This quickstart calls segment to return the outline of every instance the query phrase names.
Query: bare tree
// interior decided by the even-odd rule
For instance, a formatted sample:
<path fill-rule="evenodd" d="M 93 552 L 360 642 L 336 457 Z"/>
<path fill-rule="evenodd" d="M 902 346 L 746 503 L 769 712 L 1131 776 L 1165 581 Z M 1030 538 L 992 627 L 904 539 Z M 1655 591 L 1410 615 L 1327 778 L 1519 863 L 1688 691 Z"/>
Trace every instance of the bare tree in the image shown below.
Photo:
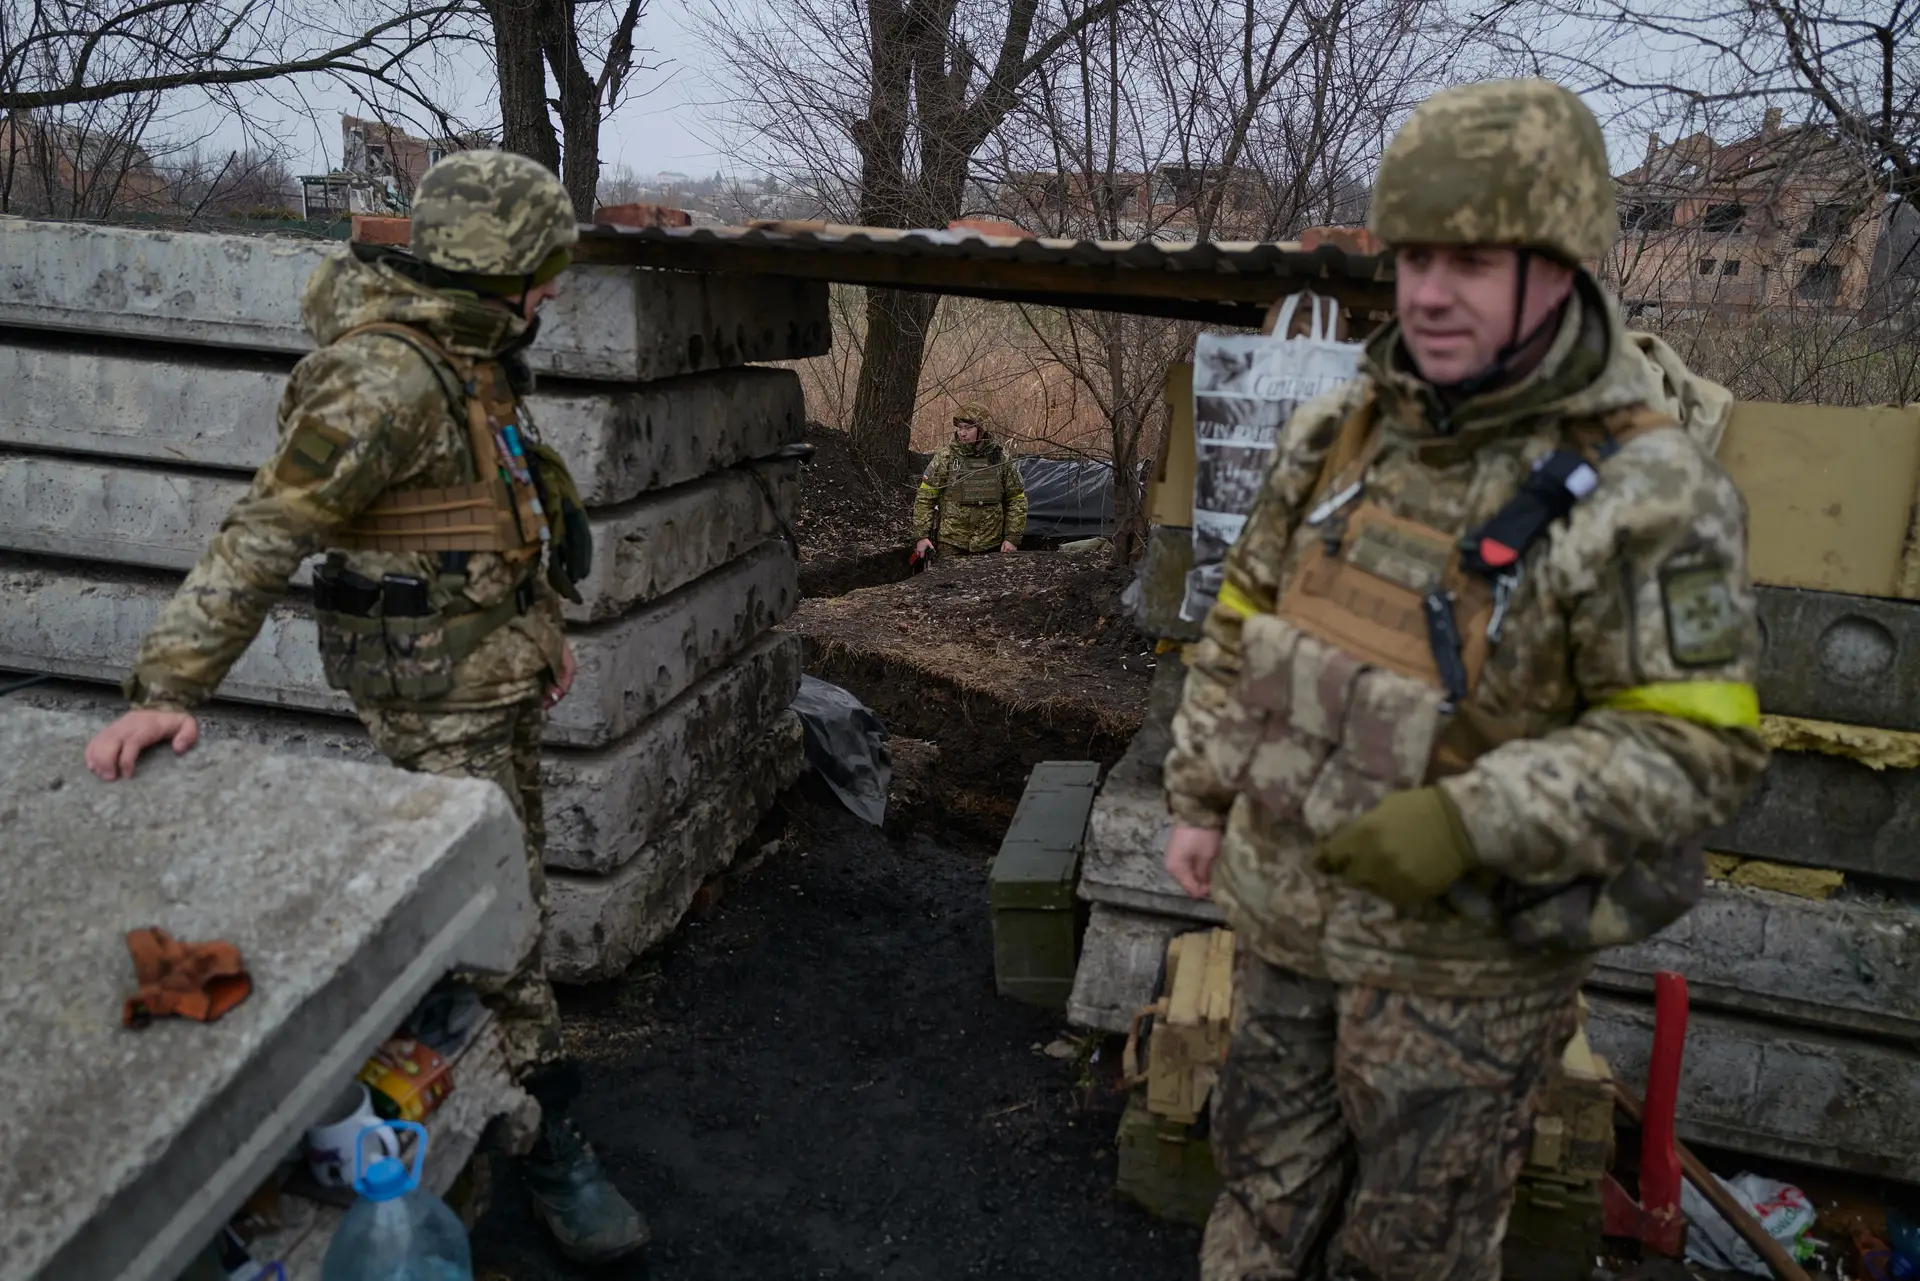
<path fill-rule="evenodd" d="M 751 131 L 770 168 L 803 170 L 826 210 L 869 226 L 942 227 L 965 212 L 973 159 L 1016 107 L 1031 81 L 1076 35 L 1117 11 L 1122 0 L 1009 0 L 963 5 L 957 0 L 795 0 L 778 6 L 713 6 L 705 19 L 711 42 L 732 73 L 731 102 L 738 122 Z M 932 295 L 873 290 L 867 294 L 864 350 L 850 429 L 863 458 L 885 476 L 904 472 L 926 341 L 939 299 Z"/>
<path fill-rule="evenodd" d="M 389 6 L 350 0 L 294 5 L 282 0 L 147 0 L 133 5 L 101 0 L 0 0 L 0 111 L 33 111 L 157 94 L 179 89 L 225 90 L 306 73 L 378 78 L 439 37 L 455 13 L 451 4 Z"/>
<path fill-rule="evenodd" d="M 632 95 L 634 73 L 653 69 L 640 56 L 635 37 L 648 0 L 481 0 L 492 27 L 496 65 L 499 75 L 504 147 L 532 157 L 561 175 L 580 218 L 591 218 L 600 178 L 600 132 L 605 121 Z M 558 96 L 549 99 L 547 91 L 549 72 Z"/>
<path fill-rule="evenodd" d="M 1729 7 L 1702 0 L 1522 0 L 1485 31 L 1515 67 L 1544 73 L 1583 89 L 1610 117 L 1615 134 L 1644 130 L 1647 151 L 1640 165 L 1615 175 L 1624 223 L 1621 245 L 1602 266 L 1638 324 L 1657 327 L 1690 360 L 1745 395 L 1769 399 L 1881 399 L 1914 394 L 1914 334 L 1890 300 L 1910 297 L 1920 266 L 1910 228 L 1920 187 L 1920 11 L 1914 0 L 1739 0 Z"/>

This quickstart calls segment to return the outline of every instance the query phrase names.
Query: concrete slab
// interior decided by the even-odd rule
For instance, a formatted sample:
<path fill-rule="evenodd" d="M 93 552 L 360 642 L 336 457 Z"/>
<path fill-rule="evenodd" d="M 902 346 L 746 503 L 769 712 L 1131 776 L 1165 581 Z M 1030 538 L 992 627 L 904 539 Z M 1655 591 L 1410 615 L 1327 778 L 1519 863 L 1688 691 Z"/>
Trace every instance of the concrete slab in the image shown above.
<path fill-rule="evenodd" d="M 185 572 L 195 563 L 231 506 L 246 494 L 250 481 L 236 477 L 45 455 L 0 453 L 0 548 Z M 791 520 L 798 494 L 798 462 L 765 462 L 741 467 L 593 513 L 594 559 L 592 572 L 580 586 L 583 602 L 565 606 L 570 622 L 607 621 L 717 569 L 781 532 L 780 520 Z M 304 586 L 310 566 L 304 566 L 293 581 Z"/>
<path fill-rule="evenodd" d="M 90 333 L 153 341 L 301 354 L 312 346 L 297 315 L 301 288 L 321 259 L 346 248 L 329 242 L 6 219 L 0 230 L 0 325 Z M 538 372 L 597 380 L 644 381 L 752 362 L 795 359 L 826 353 L 830 340 L 825 283 L 603 267 L 577 267 L 567 275 L 564 294 L 547 308 L 539 341 L 528 354 Z"/>
<path fill-rule="evenodd" d="M 1761 706 L 1771 714 L 1869 725 L 1902 730 L 1920 730 L 1920 603 L 1785 588 L 1759 587 L 1757 593 L 1765 641 L 1759 684 Z"/>
<path fill-rule="evenodd" d="M 1137 1011 L 1157 999 L 1167 943 L 1178 934 L 1207 927 L 1189 920 L 1135 911 L 1098 902 L 1092 906 L 1067 1007 L 1068 1022 L 1076 1026 L 1123 1034 L 1128 1032 Z"/>
<path fill-rule="evenodd" d="M 556 872 L 548 878 L 552 908 L 545 954 L 549 973 L 556 982 L 587 983 L 615 977 L 644 951 L 672 933 L 702 882 L 725 868 L 776 796 L 796 779 L 801 768 L 803 735 L 797 716 L 785 710 L 718 786 L 696 798 L 677 819 L 614 875 L 599 878 Z"/>
<path fill-rule="evenodd" d="M 547 752 L 542 769 L 546 784 L 547 866 L 604 875 L 629 862 L 694 795 L 712 789 L 763 734 L 767 725 L 794 700 L 800 684 L 801 651 L 798 637 L 774 632 L 667 704 L 625 739 L 595 752 Z"/>
<path fill-rule="evenodd" d="M 138 344 L 42 333 L 10 336 L 0 346 L 0 445 L 250 473 L 270 456 L 277 438 L 276 411 L 292 358 L 193 348 L 141 348 Z M 787 369 L 739 368 L 617 388 L 545 382 L 532 397 L 532 411 L 544 437 L 567 458 L 588 506 L 624 503 L 645 491 L 681 484 L 752 458 L 765 457 L 802 438 L 805 405 L 796 374 Z"/>
<path fill-rule="evenodd" d="M 9 891 L 0 904 L 0 1009 L 9 1033 L 0 1043 L 0 1072 L 8 1082 L 7 1120 L 0 1135 L 0 1276 L 54 1280 L 171 1279 L 329 1104 L 342 1081 L 436 979 L 457 961 L 503 966 L 529 941 L 536 921 L 521 872 L 519 827 L 499 789 L 472 781 L 435 779 L 349 764 L 303 761 L 234 745 L 210 744 L 183 758 L 156 757 L 133 779 L 106 785 L 86 774 L 80 757 L 94 721 L 24 708 L 0 707 L 0 830 L 4 830 Z M 123 933 L 155 924 L 189 940 L 222 938 L 237 944 L 255 981 L 252 996 L 216 1025 L 165 1020 L 137 1034 L 119 1027 L 119 1002 L 133 990 Z"/>
<path fill-rule="evenodd" d="M 548 866 L 592 873 L 608 873 L 627 862 L 697 795 L 723 778 L 797 692 L 800 666 L 799 640 L 785 633 L 771 633 L 668 704 L 622 740 L 593 751 L 549 747 L 543 755 Z M 292 755 L 385 764 L 356 720 L 217 702 L 198 715 L 203 743 L 229 742 L 259 745 Z M 125 709 L 116 691 L 104 686 L 58 682 L 18 691 L 7 702 L 82 715 L 98 728 Z"/>
<path fill-rule="evenodd" d="M 1659 935 L 1637 946 L 1602 952 L 1591 980 L 1594 985 L 1651 997 L 1654 973 L 1665 968 L 1685 974 L 1696 1005 L 1832 1031 L 1920 1041 L 1920 916 L 1911 908 L 1894 902 L 1812 901 L 1780 893 L 1715 884 L 1696 908 Z"/>
<path fill-rule="evenodd" d="M 1909 1048 L 1830 1036 L 1706 1011 L 1690 1016 L 1679 1098 L 1677 1129 L 1682 1140 L 1738 1152 L 1913 1182 L 1920 1167 L 1920 1055 Z M 1589 1037 L 1595 1050 L 1608 1059 L 1617 1076 L 1643 1090 L 1652 1033 L 1652 1007 L 1590 992 Z"/>
<path fill-rule="evenodd" d="M 798 599 L 794 562 L 784 542 L 774 541 L 628 616 L 571 634 L 579 670 L 572 693 L 549 717 L 545 741 L 592 748 L 620 738 L 791 612 Z M 178 584 L 178 578 L 114 567 L 61 565 L 0 554 L 0 667 L 115 683 L 123 678 L 146 631 Z M 347 700 L 324 684 L 314 626 L 303 602 L 278 605 L 220 689 L 222 698 L 349 715 Z"/>
<path fill-rule="evenodd" d="M 1751 857 L 1876 876 L 1910 884 L 1920 883 L 1920 770 L 1875 770 L 1846 758 L 1809 753 L 1777 752 L 1755 791 L 1731 823 L 1706 835 L 1706 848 Z"/>

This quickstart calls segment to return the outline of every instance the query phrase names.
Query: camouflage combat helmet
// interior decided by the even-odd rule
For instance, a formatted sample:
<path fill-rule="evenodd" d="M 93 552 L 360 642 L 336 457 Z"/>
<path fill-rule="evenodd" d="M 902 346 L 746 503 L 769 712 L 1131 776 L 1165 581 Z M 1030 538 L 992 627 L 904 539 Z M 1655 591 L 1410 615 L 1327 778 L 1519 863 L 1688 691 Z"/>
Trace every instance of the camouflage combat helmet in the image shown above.
<path fill-rule="evenodd" d="M 420 182 L 412 206 L 410 247 L 414 256 L 483 291 L 516 294 L 531 284 L 543 283 L 565 269 L 577 237 L 575 213 L 567 193 L 556 176 L 531 158 L 496 150 L 458 151 L 432 166 Z"/>
<path fill-rule="evenodd" d="M 1413 244 L 1514 246 L 1539 250 L 1571 265 L 1606 254 L 1618 235 L 1618 222 L 1604 138 L 1595 116 L 1574 93 L 1543 78 L 1487 82 L 1443 90 L 1417 108 L 1387 147 L 1373 191 L 1368 227 L 1390 246 Z"/>
<path fill-rule="evenodd" d="M 968 423 L 977 424 L 984 429 L 990 427 L 993 421 L 991 413 L 985 406 L 975 402 L 961 403 L 954 410 L 953 419 L 954 424 Z"/>

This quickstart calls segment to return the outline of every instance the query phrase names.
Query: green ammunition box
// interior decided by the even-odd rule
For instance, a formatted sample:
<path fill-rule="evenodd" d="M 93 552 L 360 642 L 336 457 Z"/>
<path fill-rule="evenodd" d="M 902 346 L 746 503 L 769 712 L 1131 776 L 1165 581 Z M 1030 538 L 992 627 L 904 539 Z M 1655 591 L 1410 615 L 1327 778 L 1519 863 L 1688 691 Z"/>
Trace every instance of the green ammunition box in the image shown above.
<path fill-rule="evenodd" d="M 1195 1135 L 1196 1127 L 1160 1118 L 1149 1110 L 1143 1093 L 1135 1091 L 1123 1116 L 1116 1141 L 1118 1163 L 1116 1189 L 1159 1218 L 1200 1226 L 1205 1223 L 1223 1184 L 1216 1172 L 1209 1140 Z"/>
<path fill-rule="evenodd" d="M 1063 1011 L 1072 986 L 1084 913 L 1075 895 L 1081 850 L 1100 768 L 1095 762 L 1044 762 L 1033 768 L 1015 815 L 990 870 L 988 887 L 993 931 L 996 986 L 1000 995 Z"/>
<path fill-rule="evenodd" d="M 1551 1179 L 1523 1176 L 1518 1185 L 1503 1247 L 1503 1276 L 1510 1281 L 1589 1281 L 1601 1246 L 1603 1214 L 1598 1184 L 1566 1185 Z"/>

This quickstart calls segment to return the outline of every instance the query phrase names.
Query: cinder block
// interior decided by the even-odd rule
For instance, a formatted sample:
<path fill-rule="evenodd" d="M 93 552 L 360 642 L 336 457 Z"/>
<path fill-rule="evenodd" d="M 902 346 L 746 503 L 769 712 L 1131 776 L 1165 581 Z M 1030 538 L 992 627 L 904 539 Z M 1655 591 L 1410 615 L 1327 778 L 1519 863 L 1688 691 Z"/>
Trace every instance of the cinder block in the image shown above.
<path fill-rule="evenodd" d="M 1767 713 L 1904 730 L 1920 730 L 1920 603 L 1763 586 L 1757 592 L 1765 645 L 1759 683 L 1760 704 Z"/>
<path fill-rule="evenodd" d="M 1685 1142 L 1905 1181 L 1920 1167 L 1920 1053 L 1895 1045 L 1846 1039 L 1708 1011 L 1694 1011 L 1689 1021 L 1678 1104 L 1678 1132 Z M 1653 1023 L 1652 1007 L 1591 993 L 1588 1032 L 1594 1049 L 1608 1060 L 1618 1078 L 1644 1089 Z"/>
<path fill-rule="evenodd" d="M 200 472 L 180 472 L 43 455 L 0 454 L 0 548 L 185 572 L 199 558 L 230 507 L 247 493 L 248 481 Z M 735 469 L 593 513 L 594 569 L 580 586 L 583 602 L 564 606 L 570 622 L 607 621 L 717 569 L 780 533 L 782 519 L 790 521 L 797 496 L 798 462 L 765 462 Z M 309 566 L 303 565 L 293 581 L 305 585 Z"/>
<path fill-rule="evenodd" d="M 0 325 L 249 350 L 301 353 L 313 346 L 298 317 L 305 280 L 327 255 L 347 252 L 344 246 L 286 239 L 7 219 L 0 230 Z M 644 381 L 752 362 L 796 359 L 826 353 L 830 342 L 826 285 L 821 282 L 585 266 L 570 271 L 562 296 L 547 308 L 539 340 L 527 354 L 541 373 L 595 380 Z"/>
<path fill-rule="evenodd" d="M 617 740 L 789 614 L 797 602 L 797 581 L 791 553 L 776 540 L 624 618 L 571 634 L 579 671 L 571 694 L 550 714 L 546 742 L 591 747 Z M 0 555 L 0 667 L 115 683 L 123 679 L 147 630 L 179 583 L 177 578 L 99 566 L 73 567 Z M 273 609 L 255 642 L 234 666 L 219 693 L 237 700 L 344 714 L 351 710 L 345 696 L 325 686 L 313 622 L 304 603 L 287 602 Z"/>
<path fill-rule="evenodd" d="M 538 920 L 526 890 L 518 824 L 498 788 L 340 762 L 299 760 L 233 744 L 208 744 L 180 759 L 159 751 L 132 779 L 106 785 L 86 773 L 81 756 L 94 720 L 0 705 L 0 811 L 9 892 L 0 901 L 0 1006 L 8 1030 L 0 1045 L 10 1119 L 0 1130 L 0 1275 L 33 1280 L 175 1276 L 328 1106 L 355 1068 L 431 985 L 457 961 L 506 969 L 531 942 Z M 168 1019 L 136 1035 L 119 1027 L 118 1010 L 134 984 L 124 933 L 153 925 L 184 939 L 234 942 L 254 981 L 249 998 L 211 1027 Z"/>
<path fill-rule="evenodd" d="M 1905 904 L 1837 900 L 1815 901 L 1763 890 L 1714 884 L 1697 907 L 1654 938 L 1635 946 L 1601 952 L 1590 982 L 1597 986 L 1651 995 L 1655 972 L 1670 969 L 1686 975 L 1696 1004 L 1833 1031 L 1920 1040 L 1920 918 Z"/>
<path fill-rule="evenodd" d="M 1755 791 L 1730 824 L 1705 836 L 1706 848 L 1750 857 L 1876 876 L 1911 883 L 1920 882 L 1920 770 L 1876 770 L 1846 758 L 1815 753 L 1776 752 Z"/>
<path fill-rule="evenodd" d="M 691 797 L 718 784 L 798 692 L 801 664 L 799 638 L 776 631 L 663 707 L 625 739 L 593 752 L 551 751 L 544 758 L 548 866 L 598 875 L 613 871 L 631 859 Z"/>
<path fill-rule="evenodd" d="M 549 973 L 556 982 L 587 983 L 617 976 L 639 955 L 672 932 L 704 880 L 725 868 L 776 796 L 799 776 L 803 737 L 798 717 L 786 710 L 718 786 L 699 796 L 663 831 L 613 875 L 599 878 L 557 872 L 548 878 L 552 906 L 545 955 Z"/>
<path fill-rule="evenodd" d="M 0 343 L 0 445 L 250 473 L 270 457 L 277 437 L 276 414 L 292 358 L 223 351 L 152 351 L 122 342 L 41 334 Z M 533 394 L 531 410 L 545 439 L 565 457 L 590 508 L 626 502 L 643 492 L 684 483 L 743 461 L 773 454 L 802 437 L 805 405 L 796 374 L 784 369 L 739 368 L 649 383 L 601 388 L 544 385 Z"/>

